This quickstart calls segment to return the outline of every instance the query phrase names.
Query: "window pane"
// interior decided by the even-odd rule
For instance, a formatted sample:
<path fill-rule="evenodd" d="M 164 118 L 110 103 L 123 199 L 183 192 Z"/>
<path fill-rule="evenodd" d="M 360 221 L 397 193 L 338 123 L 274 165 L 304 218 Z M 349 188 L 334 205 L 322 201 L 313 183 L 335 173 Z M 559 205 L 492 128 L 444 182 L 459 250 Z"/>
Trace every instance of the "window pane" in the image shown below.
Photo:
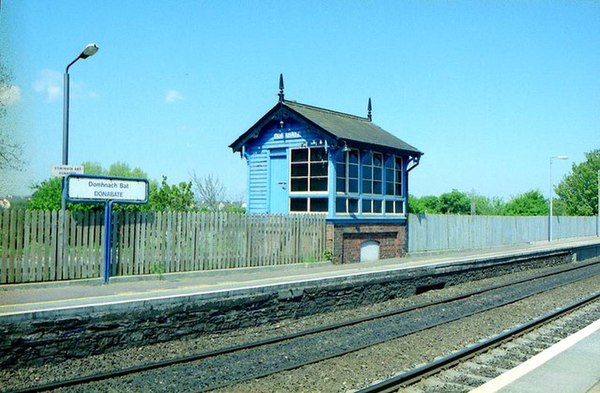
<path fill-rule="evenodd" d="M 338 177 L 344 177 L 345 175 L 345 167 L 346 167 L 344 163 L 337 163 L 336 166 L 336 173 Z"/>
<path fill-rule="evenodd" d="M 350 164 L 348 170 L 349 171 L 348 176 L 351 178 L 358 178 L 358 165 Z"/>
<path fill-rule="evenodd" d="M 372 193 L 372 185 L 371 181 L 367 180 L 364 180 L 362 183 L 362 188 L 363 186 L 362 192 L 365 193 Z"/>
<path fill-rule="evenodd" d="M 363 165 L 371 165 L 372 161 L 372 157 L 370 152 L 363 154 Z"/>
<path fill-rule="evenodd" d="M 395 165 L 395 161 L 393 156 L 392 156 L 388 158 L 385 163 L 386 168 L 390 168 L 394 169 Z"/>
<path fill-rule="evenodd" d="M 374 200 L 373 203 L 373 213 L 381 213 L 382 205 L 382 201 L 380 200 Z"/>
<path fill-rule="evenodd" d="M 345 213 L 347 212 L 346 207 L 346 199 L 344 198 L 337 198 L 336 201 L 336 212 L 341 213 Z"/>
<path fill-rule="evenodd" d="M 356 150 L 350 150 L 352 151 L 348 152 L 348 159 L 349 163 L 353 163 L 357 164 L 358 162 L 358 151 Z"/>
<path fill-rule="evenodd" d="M 368 180 L 372 179 L 372 173 L 373 175 L 372 168 L 373 167 L 367 166 L 365 167 L 363 167 L 363 173 L 362 175 L 363 179 L 367 179 Z"/>
<path fill-rule="evenodd" d="M 379 153 L 374 153 L 373 156 L 373 165 L 381 167 L 382 165 L 382 155 Z"/>
<path fill-rule="evenodd" d="M 401 214 L 404 212 L 403 209 L 403 201 L 396 201 L 395 203 L 395 207 L 396 213 Z"/>
<path fill-rule="evenodd" d="M 362 204 L 362 212 L 365 213 L 370 213 L 371 211 L 371 200 L 369 200 L 363 199 Z"/>
<path fill-rule="evenodd" d="M 386 195 L 394 195 L 394 183 L 386 182 Z"/>
<path fill-rule="evenodd" d="M 400 157 L 396 157 L 395 159 L 396 167 L 397 170 L 401 170 L 402 168 L 402 159 Z"/>
<path fill-rule="evenodd" d="M 373 170 L 373 179 L 378 180 L 382 180 L 382 169 L 377 167 L 374 167 Z"/>
<path fill-rule="evenodd" d="M 308 149 L 304 148 L 305 149 L 292 149 L 291 160 L 293 162 L 307 162 L 308 160 Z"/>
<path fill-rule="evenodd" d="M 375 181 L 374 183 L 373 181 L 373 193 L 376 194 L 381 195 L 382 193 L 382 183 L 380 182 Z"/>
<path fill-rule="evenodd" d="M 385 204 L 385 212 L 388 213 L 392 213 L 394 212 L 393 207 L 394 209 L 394 202 L 392 201 L 386 201 Z"/>
<path fill-rule="evenodd" d="M 325 163 L 311 163 L 310 165 L 311 173 L 311 177 L 316 176 L 327 176 L 327 171 L 328 173 L 327 166 L 328 168 L 327 162 L 323 162 Z"/>
<path fill-rule="evenodd" d="M 348 192 L 351 193 L 358 193 L 358 181 L 356 180 L 349 179 L 348 184 Z"/>
<path fill-rule="evenodd" d="M 308 179 L 306 178 L 292 178 L 291 181 L 291 191 L 308 191 Z"/>
<path fill-rule="evenodd" d="M 305 212 L 309 209 L 307 209 L 308 205 L 308 201 L 307 198 L 292 198 L 290 201 L 290 211 L 295 212 Z"/>
<path fill-rule="evenodd" d="M 386 169 L 386 181 L 387 181 L 391 182 L 395 180 L 395 171 L 393 170 L 388 169 L 387 171 Z"/>
<path fill-rule="evenodd" d="M 348 199 L 348 212 L 351 213 L 357 213 L 358 211 L 358 199 Z"/>
<path fill-rule="evenodd" d="M 401 196 L 402 194 L 402 188 L 401 184 L 396 184 L 396 194 L 394 195 Z"/>
<path fill-rule="evenodd" d="M 300 163 L 302 164 L 292 164 L 291 167 L 291 176 L 295 177 L 296 176 L 308 176 L 308 164 L 304 163 Z"/>
<path fill-rule="evenodd" d="M 336 191 L 339 192 L 346 192 L 346 183 L 345 179 L 341 178 L 342 179 L 338 178 L 336 182 Z"/>
<path fill-rule="evenodd" d="M 310 149 L 311 153 L 311 161 L 327 161 L 327 155 L 326 151 L 324 147 L 320 147 L 318 148 L 312 148 Z"/>
<path fill-rule="evenodd" d="M 310 201 L 310 211 L 313 212 L 327 212 L 328 210 L 328 199 L 326 198 L 311 198 Z"/>
<path fill-rule="evenodd" d="M 310 191 L 327 191 L 327 178 L 311 178 L 310 183 Z"/>

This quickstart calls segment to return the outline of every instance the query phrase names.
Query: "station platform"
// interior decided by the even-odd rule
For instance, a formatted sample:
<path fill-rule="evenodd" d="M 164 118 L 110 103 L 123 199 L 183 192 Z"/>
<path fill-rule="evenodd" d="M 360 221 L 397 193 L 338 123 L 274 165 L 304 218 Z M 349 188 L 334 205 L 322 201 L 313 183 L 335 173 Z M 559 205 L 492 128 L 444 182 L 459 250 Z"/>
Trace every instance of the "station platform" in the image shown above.
<path fill-rule="evenodd" d="M 470 393 L 535 393 L 539 392 L 550 393 L 600 393 L 600 319 L 575 334 L 568 337 L 523 363 L 474 390 Z"/>
<path fill-rule="evenodd" d="M 575 239 L 502 247 L 486 250 L 457 251 L 424 255 L 412 255 L 402 258 L 337 265 L 327 262 L 197 272 L 139 276 L 113 276 L 108 284 L 104 284 L 101 279 L 93 279 L 40 283 L 0 285 L 0 318 L 26 314 L 48 314 L 59 311 L 90 308 L 97 309 L 110 306 L 111 310 L 134 303 L 159 301 L 163 303 L 167 301 L 200 296 L 204 298 L 216 298 L 220 296 L 230 296 L 238 292 L 251 293 L 262 288 L 287 286 L 300 283 L 307 284 L 328 280 L 343 279 L 364 275 L 383 274 L 393 271 L 415 269 L 440 269 L 453 266 L 474 264 L 496 258 L 527 256 L 545 252 L 593 248 L 600 251 L 600 237 Z"/>

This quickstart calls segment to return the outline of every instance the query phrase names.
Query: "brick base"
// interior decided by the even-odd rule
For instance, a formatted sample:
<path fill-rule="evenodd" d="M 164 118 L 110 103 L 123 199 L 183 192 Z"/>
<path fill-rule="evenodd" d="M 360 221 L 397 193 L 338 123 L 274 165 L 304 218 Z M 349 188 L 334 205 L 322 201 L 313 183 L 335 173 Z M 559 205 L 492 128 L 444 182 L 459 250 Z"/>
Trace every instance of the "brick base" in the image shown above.
<path fill-rule="evenodd" d="M 362 243 L 366 241 L 375 241 L 379 243 L 379 254 L 381 259 L 400 257 L 406 255 L 407 249 L 406 222 L 402 223 L 377 223 L 373 224 L 367 223 L 347 224 L 327 223 L 327 248 L 333 252 L 333 263 L 347 263 L 360 261 L 360 252 Z"/>

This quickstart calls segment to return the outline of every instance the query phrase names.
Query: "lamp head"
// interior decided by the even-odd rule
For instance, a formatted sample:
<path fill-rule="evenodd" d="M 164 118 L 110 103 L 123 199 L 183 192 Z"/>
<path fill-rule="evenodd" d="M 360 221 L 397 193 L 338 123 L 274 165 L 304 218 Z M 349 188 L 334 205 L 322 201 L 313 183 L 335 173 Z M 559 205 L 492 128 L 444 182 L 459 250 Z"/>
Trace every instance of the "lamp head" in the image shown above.
<path fill-rule="evenodd" d="M 95 43 L 91 43 L 87 45 L 81 53 L 79 57 L 83 59 L 85 59 L 89 57 L 94 55 L 98 50 L 99 49 L 97 45 Z"/>

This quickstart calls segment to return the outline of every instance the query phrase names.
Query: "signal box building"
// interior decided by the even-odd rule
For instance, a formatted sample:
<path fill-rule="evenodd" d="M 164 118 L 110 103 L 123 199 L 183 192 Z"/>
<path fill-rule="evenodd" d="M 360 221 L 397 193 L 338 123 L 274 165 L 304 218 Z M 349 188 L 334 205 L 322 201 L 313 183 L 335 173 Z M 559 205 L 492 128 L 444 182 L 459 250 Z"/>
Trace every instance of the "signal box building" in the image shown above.
<path fill-rule="evenodd" d="M 418 165 L 422 152 L 372 122 L 370 98 L 367 117 L 361 117 L 286 100 L 283 91 L 283 78 L 280 77 L 279 102 L 230 145 L 234 152 L 239 152 L 248 164 L 248 192 L 247 213 L 314 213 L 326 215 L 327 224 L 327 247 L 333 254 L 335 263 L 404 256 L 407 250 L 408 173 Z"/>

